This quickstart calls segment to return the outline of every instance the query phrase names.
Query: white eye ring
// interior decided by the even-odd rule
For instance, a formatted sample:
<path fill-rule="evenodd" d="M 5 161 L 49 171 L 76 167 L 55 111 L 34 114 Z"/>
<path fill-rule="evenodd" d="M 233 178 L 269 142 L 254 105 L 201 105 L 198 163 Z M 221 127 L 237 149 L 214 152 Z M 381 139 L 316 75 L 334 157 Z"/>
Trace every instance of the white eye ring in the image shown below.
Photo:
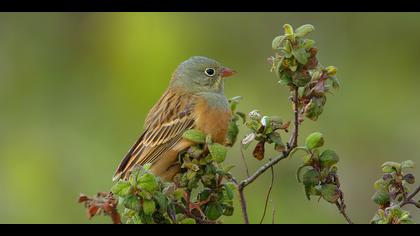
<path fill-rule="evenodd" d="M 215 75 L 215 69 L 211 68 L 206 68 L 204 72 L 206 75 L 211 77 Z"/>

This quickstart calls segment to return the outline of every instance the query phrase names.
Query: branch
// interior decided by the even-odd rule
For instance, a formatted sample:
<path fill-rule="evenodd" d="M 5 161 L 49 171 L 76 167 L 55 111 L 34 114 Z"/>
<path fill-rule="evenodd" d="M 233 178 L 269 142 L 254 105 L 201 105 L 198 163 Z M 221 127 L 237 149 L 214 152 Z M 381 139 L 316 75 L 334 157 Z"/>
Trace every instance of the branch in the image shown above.
<path fill-rule="evenodd" d="M 83 203 L 87 209 L 87 213 L 90 220 L 93 217 L 102 213 L 111 217 L 113 224 L 121 224 L 121 217 L 117 210 L 118 204 L 118 200 L 114 197 L 112 193 L 108 193 L 100 192 L 94 197 L 89 197 L 83 194 L 80 195 L 78 201 L 79 203 Z"/>
<path fill-rule="evenodd" d="M 286 151 L 265 164 L 259 168 L 256 172 L 246 179 L 241 181 L 238 186 L 240 191 L 241 190 L 242 190 L 247 186 L 253 182 L 261 175 L 273 166 L 275 165 L 282 160 L 287 158 L 289 155 L 290 151 Z"/>
<path fill-rule="evenodd" d="M 261 167 L 253 174 L 244 180 L 241 181 L 238 186 L 238 189 L 240 197 L 240 201 L 244 220 L 245 224 L 249 224 L 249 220 L 244 192 L 245 187 L 254 182 L 257 178 L 275 165 L 282 160 L 287 158 L 293 149 L 298 146 L 298 135 L 300 122 L 299 121 L 299 99 L 298 88 L 296 87 L 293 94 L 294 98 L 293 97 L 294 113 L 294 129 L 289 141 L 287 145 L 288 146 L 287 150 L 283 152 L 278 156 L 274 158 L 267 163 Z"/>
<path fill-rule="evenodd" d="M 260 221 L 260 224 L 262 224 L 266 214 L 269 198 L 274 184 L 274 169 L 272 165 L 271 170 L 271 180 L 269 188 L 267 193 L 265 202 L 264 211 L 262 217 Z"/>
<path fill-rule="evenodd" d="M 250 176 L 249 171 L 249 170 L 245 157 L 243 150 L 243 145 L 241 144 L 240 148 L 242 160 L 246 171 L 247 177 L 248 177 Z"/>
<path fill-rule="evenodd" d="M 345 206 L 344 203 L 341 204 L 337 202 L 336 205 L 340 212 L 344 217 L 348 224 L 354 224 L 350 218 L 347 214 L 345 210 Z"/>
<path fill-rule="evenodd" d="M 408 200 L 412 200 L 412 198 L 414 198 L 420 191 L 420 186 L 419 186 L 408 196 L 407 197 Z"/>
<path fill-rule="evenodd" d="M 347 214 L 346 210 L 346 206 L 344 200 L 344 194 L 340 189 L 340 194 L 339 201 L 336 202 L 336 205 L 339 211 L 343 216 L 349 225 L 350 224 L 354 224 L 353 222 Z M 336 184 L 339 189 L 341 185 L 340 182 L 338 175 L 335 174 L 334 176 Z"/>
<path fill-rule="evenodd" d="M 402 207 L 406 205 L 410 205 L 409 204 L 416 206 L 418 208 L 420 208 L 420 202 L 416 202 L 416 201 L 412 199 L 420 192 L 420 186 L 418 186 L 415 190 L 402 201 L 399 205 L 401 207 Z"/>
<path fill-rule="evenodd" d="M 296 87 L 293 94 L 294 96 L 293 100 L 294 112 L 294 129 L 289 141 L 288 144 L 290 150 L 298 146 L 298 142 L 299 124 L 300 124 L 299 119 L 299 98 L 298 87 Z"/>

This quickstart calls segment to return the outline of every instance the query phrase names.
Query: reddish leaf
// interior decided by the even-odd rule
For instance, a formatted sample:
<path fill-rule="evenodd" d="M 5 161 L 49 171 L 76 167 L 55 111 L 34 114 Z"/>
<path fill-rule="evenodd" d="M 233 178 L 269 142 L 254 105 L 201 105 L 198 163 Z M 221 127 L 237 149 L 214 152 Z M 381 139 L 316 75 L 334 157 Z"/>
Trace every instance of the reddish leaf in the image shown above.
<path fill-rule="evenodd" d="M 262 141 L 258 143 L 255 148 L 253 152 L 253 155 L 256 159 L 261 160 L 264 158 L 265 152 L 265 141 Z"/>
<path fill-rule="evenodd" d="M 86 195 L 80 194 L 78 201 L 80 203 L 82 203 L 88 201 L 89 199 Z"/>

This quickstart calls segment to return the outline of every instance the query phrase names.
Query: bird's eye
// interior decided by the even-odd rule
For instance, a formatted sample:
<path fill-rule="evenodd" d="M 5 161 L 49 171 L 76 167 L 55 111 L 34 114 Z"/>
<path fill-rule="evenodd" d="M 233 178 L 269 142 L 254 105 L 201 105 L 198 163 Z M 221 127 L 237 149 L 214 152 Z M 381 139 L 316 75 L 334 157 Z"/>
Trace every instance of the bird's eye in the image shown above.
<path fill-rule="evenodd" d="M 205 73 L 207 76 L 211 76 L 210 77 L 215 75 L 215 70 L 212 68 L 207 68 L 205 69 Z"/>

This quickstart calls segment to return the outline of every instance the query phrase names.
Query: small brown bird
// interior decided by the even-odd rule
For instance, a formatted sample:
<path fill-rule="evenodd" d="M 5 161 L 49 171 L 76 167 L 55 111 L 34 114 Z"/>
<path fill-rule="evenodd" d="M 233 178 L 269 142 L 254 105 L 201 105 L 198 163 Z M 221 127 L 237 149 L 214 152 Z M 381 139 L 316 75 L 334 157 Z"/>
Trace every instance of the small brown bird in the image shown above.
<path fill-rule="evenodd" d="M 227 130 L 231 117 L 231 112 L 229 108 L 228 101 L 224 94 L 224 78 L 232 75 L 236 72 L 222 65 L 216 61 L 205 57 L 195 56 L 181 63 L 173 74 L 168 88 L 159 100 L 150 111 L 146 119 L 144 131 L 137 141 L 129 151 L 118 167 L 113 179 L 115 181 L 119 179 L 127 179 L 133 167 L 138 164 L 143 165 L 151 163 L 151 172 L 167 181 L 171 181 L 174 176 L 179 172 L 180 168 L 177 164 L 177 157 L 179 152 L 186 149 L 192 145 L 192 143 L 182 138 L 183 133 L 187 130 L 192 128 L 197 129 L 211 136 L 214 142 L 224 144 Z"/>

